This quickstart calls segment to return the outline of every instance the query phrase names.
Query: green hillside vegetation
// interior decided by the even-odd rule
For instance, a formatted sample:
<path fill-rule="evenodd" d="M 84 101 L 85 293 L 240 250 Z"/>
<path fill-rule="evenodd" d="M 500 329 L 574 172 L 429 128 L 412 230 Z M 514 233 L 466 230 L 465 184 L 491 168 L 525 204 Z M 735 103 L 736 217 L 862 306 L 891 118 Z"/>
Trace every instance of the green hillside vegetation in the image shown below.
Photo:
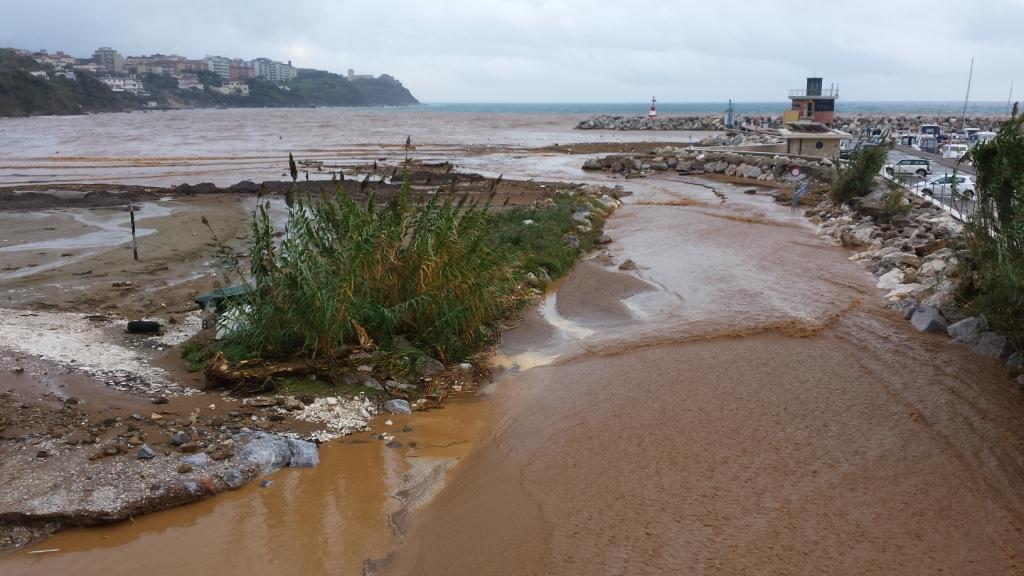
<path fill-rule="evenodd" d="M 0 50 L 0 116 L 58 115 L 77 114 L 88 112 L 108 112 L 135 109 L 139 107 L 139 99 L 127 94 L 115 93 L 94 77 L 86 73 L 77 73 L 78 80 L 68 80 L 51 72 L 47 78 L 34 77 L 30 72 L 46 69 L 29 57 L 21 56 L 10 50 Z"/>
<path fill-rule="evenodd" d="M 154 101 L 161 108 L 247 107 L 386 106 L 413 105 L 419 103 L 401 83 L 382 79 L 362 79 L 351 81 L 340 75 L 323 71 L 302 69 L 294 80 L 281 85 L 262 79 L 247 80 L 250 96 L 220 94 L 209 88 L 222 85 L 222 79 L 211 71 L 192 71 L 207 88 L 203 90 L 180 90 L 174 77 L 147 74 L 139 78 L 150 95 L 141 97 L 112 91 L 95 77 L 87 73 L 76 72 L 78 80 L 72 81 L 56 75 L 51 71 L 47 79 L 32 76 L 31 71 L 46 69 L 31 58 L 17 55 L 14 51 L 0 49 L 0 116 L 21 116 L 123 111 L 141 109 L 145 101 Z"/>

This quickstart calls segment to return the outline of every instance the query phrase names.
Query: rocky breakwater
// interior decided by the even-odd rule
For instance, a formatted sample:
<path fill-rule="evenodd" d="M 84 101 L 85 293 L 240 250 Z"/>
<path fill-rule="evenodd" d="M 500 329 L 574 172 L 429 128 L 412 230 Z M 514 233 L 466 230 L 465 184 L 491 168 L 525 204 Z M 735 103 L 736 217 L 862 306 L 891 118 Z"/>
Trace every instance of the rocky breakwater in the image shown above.
<path fill-rule="evenodd" d="M 602 115 L 582 121 L 575 128 L 579 130 L 720 130 L 726 129 L 721 116 L 689 116 L 661 117 L 651 118 L 647 116 L 627 116 Z"/>
<path fill-rule="evenodd" d="M 795 166 L 800 168 L 801 172 L 811 178 L 812 183 L 823 184 L 832 182 L 835 178 L 835 168 L 832 161 L 827 159 L 812 159 L 782 155 L 746 154 L 741 152 L 721 151 L 710 151 L 688 148 L 665 147 L 651 151 L 647 156 L 610 155 L 585 161 L 583 170 L 608 172 L 633 177 L 641 177 L 649 173 L 672 171 L 685 175 L 715 175 L 767 183 L 787 181 L 787 176 Z"/>
<path fill-rule="evenodd" d="M 828 199 L 806 213 L 820 226 L 820 233 L 855 251 L 851 259 L 859 262 L 877 278 L 877 287 L 885 291 L 884 298 L 888 307 L 896 311 L 921 331 L 942 334 L 982 355 L 1007 360 L 1013 376 L 1021 372 L 1024 361 L 1019 353 L 1014 353 L 1006 337 L 988 330 L 984 317 L 974 316 L 958 302 L 960 256 L 955 247 L 961 244 L 963 225 L 946 212 L 935 206 L 916 199 L 893 202 L 891 192 L 880 184 L 877 189 L 847 205 L 837 206 Z"/>
<path fill-rule="evenodd" d="M 960 117 L 946 117 L 894 115 L 842 115 L 835 118 L 834 126 L 859 138 L 867 136 L 870 130 L 871 134 L 918 133 L 922 125 L 929 124 L 937 124 L 943 133 L 955 133 L 960 131 L 962 126 L 973 127 L 985 131 L 997 131 L 1006 117 L 978 116 L 966 118 L 962 124 Z"/>

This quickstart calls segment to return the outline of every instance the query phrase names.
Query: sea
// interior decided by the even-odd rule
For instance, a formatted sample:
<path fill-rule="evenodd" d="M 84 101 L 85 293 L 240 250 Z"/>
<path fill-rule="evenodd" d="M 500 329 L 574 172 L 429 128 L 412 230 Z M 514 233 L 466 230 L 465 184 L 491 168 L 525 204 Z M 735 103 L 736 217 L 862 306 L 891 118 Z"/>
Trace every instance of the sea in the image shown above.
<path fill-rule="evenodd" d="M 457 103 L 435 102 L 401 109 L 408 111 L 428 111 L 464 113 L 536 114 L 643 115 L 647 113 L 650 102 L 594 103 Z M 892 101 L 840 101 L 836 102 L 836 114 L 882 114 L 960 116 L 964 110 L 964 102 Z M 657 110 L 660 115 L 700 115 L 724 113 L 728 103 L 722 102 L 664 102 L 658 101 Z M 743 115 L 778 115 L 789 107 L 789 101 L 767 101 L 763 102 L 733 102 L 735 113 Z M 1008 114 L 1009 110 L 1006 102 L 968 102 L 967 116 L 996 116 Z"/>
<path fill-rule="evenodd" d="M 579 175 L 578 159 L 524 158 L 524 151 L 559 144 L 654 142 L 690 144 L 707 135 L 695 132 L 574 130 L 580 121 L 602 114 L 633 116 L 647 114 L 650 103 L 430 103 L 407 107 L 335 108 L 255 108 L 168 110 L 22 118 L 0 118 L 0 186 L 87 183 L 112 183 L 168 186 L 209 182 L 227 186 L 241 180 L 275 180 L 286 176 L 288 155 L 332 165 L 352 165 L 394 161 L 408 153 L 423 161 L 452 161 L 471 171 L 529 178 L 566 170 L 568 180 Z M 960 117 L 964 104 L 953 102 L 843 102 L 836 107 L 840 114 L 881 113 L 931 117 Z M 723 114 L 726 106 L 721 102 L 689 103 L 658 102 L 658 111 L 661 116 Z M 788 106 L 786 102 L 735 102 L 738 115 L 780 115 Z M 968 105 L 967 115 L 1004 115 L 1005 104 L 977 102 Z M 403 147 L 408 138 L 416 149 L 410 152 Z"/>

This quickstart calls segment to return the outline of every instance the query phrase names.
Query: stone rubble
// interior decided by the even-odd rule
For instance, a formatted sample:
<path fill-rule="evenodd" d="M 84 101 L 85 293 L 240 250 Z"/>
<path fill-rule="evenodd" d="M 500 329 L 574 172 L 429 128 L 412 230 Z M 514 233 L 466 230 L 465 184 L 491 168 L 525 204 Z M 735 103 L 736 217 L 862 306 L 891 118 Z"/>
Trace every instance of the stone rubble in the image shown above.
<path fill-rule="evenodd" d="M 782 154 L 755 154 L 751 152 L 707 150 L 666 146 L 653 150 L 646 156 L 611 155 L 587 160 L 583 166 L 584 170 L 609 172 L 630 177 L 637 177 L 656 172 L 674 171 L 684 175 L 720 174 L 730 177 L 749 179 L 753 182 L 788 182 L 790 171 L 796 166 L 816 184 L 823 184 L 833 182 L 836 174 L 833 162 L 828 159 L 816 159 L 790 156 Z"/>
<path fill-rule="evenodd" d="M 904 199 L 898 210 L 884 207 L 885 190 L 879 189 L 846 205 L 837 207 L 828 199 L 805 213 L 819 226 L 819 234 L 857 252 L 849 259 L 859 262 L 877 278 L 877 287 L 886 291 L 885 298 L 888 307 L 900 313 L 919 330 L 942 334 L 982 355 L 1003 359 L 1011 358 L 1014 352 L 1005 336 L 989 331 L 985 318 L 972 316 L 957 303 L 959 280 L 959 257 L 949 246 L 956 246 L 963 235 L 963 225 L 946 212 L 930 204 Z"/>
<path fill-rule="evenodd" d="M 867 137 L 869 129 L 874 134 L 905 132 L 918 133 L 922 124 L 938 124 L 943 133 L 951 133 L 960 131 L 961 121 L 959 116 L 936 117 L 918 115 L 840 114 L 835 117 L 833 126 L 858 138 Z M 581 130 L 680 130 L 713 131 L 726 129 L 723 115 L 679 116 L 661 116 L 653 119 L 646 116 L 601 115 L 580 122 L 575 128 Z M 738 115 L 735 119 L 736 126 L 749 126 L 766 130 L 781 128 L 783 124 L 781 115 Z M 987 131 L 997 131 L 1006 117 L 974 116 L 965 118 L 965 125 Z"/>

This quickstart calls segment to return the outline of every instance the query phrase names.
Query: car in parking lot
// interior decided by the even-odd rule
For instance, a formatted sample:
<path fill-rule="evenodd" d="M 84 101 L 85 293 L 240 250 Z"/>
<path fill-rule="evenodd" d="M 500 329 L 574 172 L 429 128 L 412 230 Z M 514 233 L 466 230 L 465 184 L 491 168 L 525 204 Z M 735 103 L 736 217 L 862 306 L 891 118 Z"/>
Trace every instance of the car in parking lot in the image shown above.
<path fill-rule="evenodd" d="M 936 177 L 924 183 L 921 189 L 922 193 L 935 197 L 940 198 L 952 197 L 953 187 L 955 182 L 957 193 L 966 198 L 973 198 L 975 193 L 976 186 L 973 176 L 962 174 L 955 174 Z"/>
<path fill-rule="evenodd" d="M 885 172 L 891 176 L 896 175 L 902 175 L 915 174 L 924 178 L 931 173 L 931 160 L 915 158 L 907 158 L 885 166 Z"/>
<path fill-rule="evenodd" d="M 950 159 L 960 159 L 969 151 L 969 147 L 965 144 L 961 143 L 951 143 L 943 145 L 940 149 L 940 153 L 943 158 Z"/>
<path fill-rule="evenodd" d="M 860 141 L 855 145 L 845 148 L 840 147 L 839 158 L 841 159 L 848 160 L 852 158 L 854 154 L 866 149 L 878 146 L 878 144 L 870 141 Z"/>

